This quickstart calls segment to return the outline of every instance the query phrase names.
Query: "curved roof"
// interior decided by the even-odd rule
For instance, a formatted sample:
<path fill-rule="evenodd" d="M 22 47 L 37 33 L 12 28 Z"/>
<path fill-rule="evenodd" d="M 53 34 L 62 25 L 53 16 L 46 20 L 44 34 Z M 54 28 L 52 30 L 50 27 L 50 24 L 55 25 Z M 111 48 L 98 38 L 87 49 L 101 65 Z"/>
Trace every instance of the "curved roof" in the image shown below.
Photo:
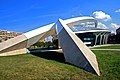
<path fill-rule="evenodd" d="M 74 30 L 74 29 L 71 30 L 75 33 L 81 33 L 94 32 L 112 32 L 110 30 L 104 29 L 93 27 L 80 27 L 82 26 L 78 27 L 79 28 L 75 27 L 78 28 Z"/>
<path fill-rule="evenodd" d="M 103 31 L 101 30 L 106 31 L 110 31 L 106 29 L 104 29 L 93 27 L 83 27 L 79 26 L 81 27 L 77 27 L 74 29 L 71 28 L 73 32 L 86 31 L 92 31 L 90 30 L 94 31 L 92 30 L 96 31 L 94 30 L 99 31 Z"/>
<path fill-rule="evenodd" d="M 88 21 L 91 22 L 95 22 L 95 27 L 97 27 L 97 21 L 92 17 L 77 17 L 75 18 L 68 19 L 63 21 L 70 27 L 74 25 L 80 24 L 80 23 Z"/>
<path fill-rule="evenodd" d="M 108 30 L 103 30 L 105 29 L 101 30 L 93 30 L 81 31 L 73 32 L 76 33 L 82 33 L 95 32 L 109 32 L 110 34 L 110 31 Z"/>

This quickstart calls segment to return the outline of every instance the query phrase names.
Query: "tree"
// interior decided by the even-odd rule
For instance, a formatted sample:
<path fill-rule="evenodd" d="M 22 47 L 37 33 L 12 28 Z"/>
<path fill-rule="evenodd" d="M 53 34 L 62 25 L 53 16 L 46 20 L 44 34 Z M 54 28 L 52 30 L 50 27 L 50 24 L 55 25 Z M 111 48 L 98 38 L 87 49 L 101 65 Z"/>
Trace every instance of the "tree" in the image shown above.
<path fill-rule="evenodd" d="M 50 46 L 53 46 L 53 43 L 50 41 L 46 42 L 45 41 L 45 46 L 46 48 L 50 48 Z"/>
<path fill-rule="evenodd" d="M 33 46 L 42 47 L 44 47 L 45 43 L 43 42 L 38 42 L 34 44 L 33 45 Z"/>

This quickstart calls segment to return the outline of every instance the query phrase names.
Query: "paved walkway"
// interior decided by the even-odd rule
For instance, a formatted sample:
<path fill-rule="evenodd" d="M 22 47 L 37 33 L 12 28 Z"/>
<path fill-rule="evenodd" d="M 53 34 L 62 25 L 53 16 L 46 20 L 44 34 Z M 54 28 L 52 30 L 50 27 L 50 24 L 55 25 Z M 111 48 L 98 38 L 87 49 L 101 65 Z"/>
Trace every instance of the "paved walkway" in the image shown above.
<path fill-rule="evenodd" d="M 27 54 L 25 53 L 18 53 L 20 54 L 16 53 L 18 54 L 14 53 L 10 54 L 3 53 L 1 54 L 0 55 L 1 56 L 9 56 L 22 54 Z"/>
<path fill-rule="evenodd" d="M 53 50 L 34 50 L 29 52 L 46 52 L 51 51 L 63 53 L 62 49 L 57 49 Z M 92 49 L 91 47 L 91 50 L 104 50 L 109 51 L 107 50 L 112 51 L 120 51 L 120 49 Z"/>
<path fill-rule="evenodd" d="M 108 46 L 119 45 L 120 45 L 120 44 L 106 44 L 102 45 L 98 45 L 94 46 L 89 46 L 89 48 L 101 47 Z"/>
<path fill-rule="evenodd" d="M 49 51 L 60 52 L 62 53 L 63 52 L 62 49 L 57 49 L 51 50 L 47 49 L 49 50 L 36 50 L 30 51 L 30 53 L 33 52 L 48 52 Z"/>
<path fill-rule="evenodd" d="M 120 51 L 120 49 L 90 49 L 93 50 L 104 50 L 115 51 Z"/>

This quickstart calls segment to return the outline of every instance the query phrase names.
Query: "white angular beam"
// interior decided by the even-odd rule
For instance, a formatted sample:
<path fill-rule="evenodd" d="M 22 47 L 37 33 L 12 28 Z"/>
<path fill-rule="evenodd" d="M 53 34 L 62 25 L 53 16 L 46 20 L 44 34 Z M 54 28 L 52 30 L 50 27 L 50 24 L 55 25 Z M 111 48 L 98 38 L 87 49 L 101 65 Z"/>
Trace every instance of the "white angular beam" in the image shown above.
<path fill-rule="evenodd" d="M 57 25 L 57 30 L 58 38 L 60 42 L 60 44 L 63 50 L 66 62 L 73 64 L 86 70 L 95 74 L 100 75 L 100 74 L 97 61 L 95 54 L 78 38 L 70 29 L 63 20 L 59 19 L 60 20 L 56 23 Z"/>
<path fill-rule="evenodd" d="M 53 27 L 54 23 L 46 26 L 44 26 L 42 27 L 31 31 L 23 34 L 14 38 L 8 40 L 4 42 L 0 43 L 0 56 L 4 56 L 18 54 L 22 54 L 27 53 L 28 49 L 27 51 L 27 48 L 32 45 L 38 41 L 43 39 L 50 35 L 51 33 L 52 35 L 55 31 L 55 29 Z"/>

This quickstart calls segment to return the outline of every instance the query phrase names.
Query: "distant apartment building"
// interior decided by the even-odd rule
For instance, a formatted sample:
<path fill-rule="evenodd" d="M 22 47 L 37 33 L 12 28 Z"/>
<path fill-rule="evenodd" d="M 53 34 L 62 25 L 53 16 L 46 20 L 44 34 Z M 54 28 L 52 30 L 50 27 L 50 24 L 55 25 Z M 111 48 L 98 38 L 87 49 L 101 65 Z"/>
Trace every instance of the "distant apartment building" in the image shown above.
<path fill-rule="evenodd" d="M 15 37 L 21 35 L 22 33 L 15 32 L 4 30 L 0 30 L 0 42 L 2 42 Z"/>

